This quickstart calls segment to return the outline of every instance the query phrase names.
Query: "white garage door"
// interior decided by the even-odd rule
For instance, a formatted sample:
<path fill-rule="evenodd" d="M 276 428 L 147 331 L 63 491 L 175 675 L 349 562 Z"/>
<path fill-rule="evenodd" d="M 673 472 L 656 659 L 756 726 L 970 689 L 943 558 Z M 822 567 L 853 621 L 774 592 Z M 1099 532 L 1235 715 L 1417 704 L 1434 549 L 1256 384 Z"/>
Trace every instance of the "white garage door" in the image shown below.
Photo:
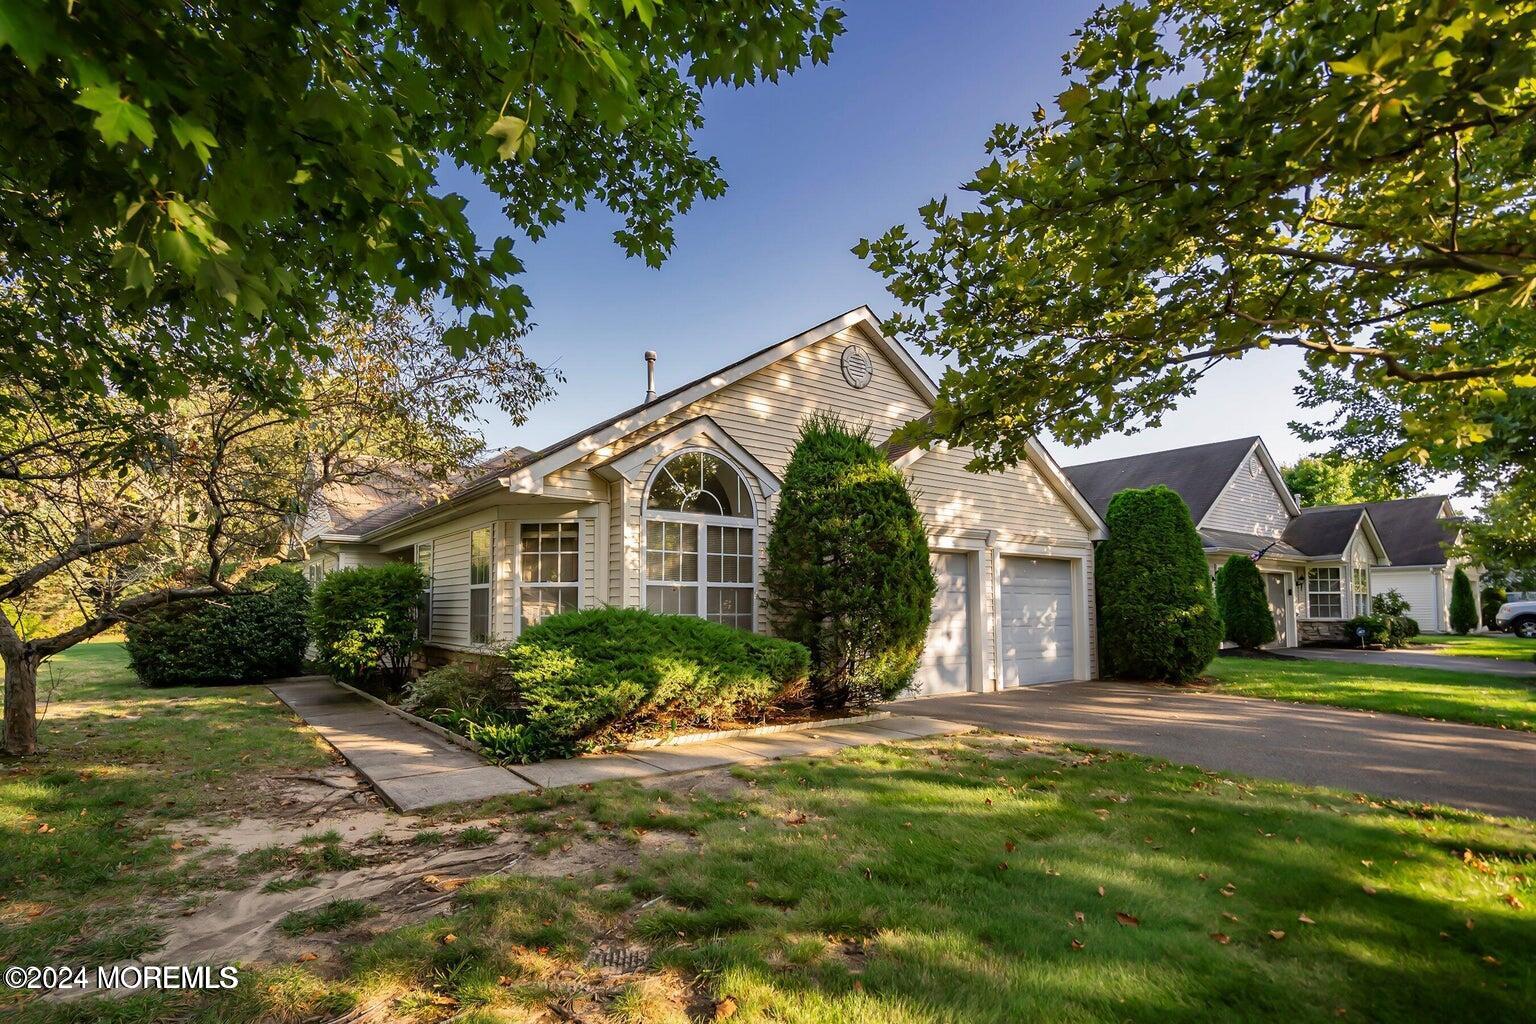
<path fill-rule="evenodd" d="M 1001 687 L 1009 687 L 1073 679 L 1074 675 L 1073 622 L 1071 564 L 1064 560 L 1006 557 L 1002 561 L 1000 591 Z"/>
<path fill-rule="evenodd" d="M 924 652 L 916 677 L 917 685 L 913 692 L 924 695 L 968 690 L 970 677 L 970 629 L 971 601 L 967 555 L 939 553 L 932 556 L 937 588 Z"/>

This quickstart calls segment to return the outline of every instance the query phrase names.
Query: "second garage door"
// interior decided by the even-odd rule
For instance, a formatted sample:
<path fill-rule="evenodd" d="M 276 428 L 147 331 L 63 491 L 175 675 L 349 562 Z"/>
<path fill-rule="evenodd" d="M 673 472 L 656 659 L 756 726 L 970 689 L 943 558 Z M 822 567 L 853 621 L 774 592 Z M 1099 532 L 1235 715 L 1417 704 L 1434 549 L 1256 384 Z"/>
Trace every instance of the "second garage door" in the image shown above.
<path fill-rule="evenodd" d="M 1000 586 L 1000 637 L 1001 645 L 1000 686 L 1009 687 L 1074 679 L 1074 650 L 1071 563 L 1061 560 L 1009 556 L 1002 559 Z"/>

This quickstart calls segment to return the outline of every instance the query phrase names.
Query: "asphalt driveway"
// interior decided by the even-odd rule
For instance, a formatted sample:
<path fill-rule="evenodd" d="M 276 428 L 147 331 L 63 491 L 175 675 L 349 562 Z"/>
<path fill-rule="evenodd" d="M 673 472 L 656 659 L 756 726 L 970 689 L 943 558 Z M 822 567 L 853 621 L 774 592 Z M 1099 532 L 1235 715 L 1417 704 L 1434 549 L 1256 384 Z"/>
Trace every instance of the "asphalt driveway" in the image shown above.
<path fill-rule="evenodd" d="M 1000 692 L 907 700 L 886 706 L 897 714 L 931 716 L 1011 734 L 1133 752 L 1206 767 L 1421 802 L 1439 803 L 1503 815 L 1536 819 L 1536 734 L 1416 719 L 1412 717 L 1220 695 L 1117 682 L 1097 681 L 1041 685 Z"/>
<path fill-rule="evenodd" d="M 1401 650 L 1382 651 L 1308 647 L 1284 649 L 1278 653 L 1307 660 L 1311 660 L 1433 669 L 1444 671 L 1461 671 L 1470 674 L 1486 674 L 1522 678 L 1536 678 L 1536 663 L 1495 658 L 1419 653 Z"/>

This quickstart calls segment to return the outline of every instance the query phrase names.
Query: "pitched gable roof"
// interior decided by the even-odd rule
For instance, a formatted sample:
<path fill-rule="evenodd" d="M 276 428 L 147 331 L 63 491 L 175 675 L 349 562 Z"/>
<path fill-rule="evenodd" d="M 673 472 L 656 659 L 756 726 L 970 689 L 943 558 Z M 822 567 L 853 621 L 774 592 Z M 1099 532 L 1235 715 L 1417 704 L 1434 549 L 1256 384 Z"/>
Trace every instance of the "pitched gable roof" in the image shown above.
<path fill-rule="evenodd" d="M 1162 484 L 1177 492 L 1184 500 L 1198 525 L 1260 438 L 1256 436 L 1246 437 L 1072 466 L 1062 467 L 1065 474 L 1101 516 L 1105 514 L 1111 498 L 1122 489 L 1147 487 Z"/>
<path fill-rule="evenodd" d="M 1364 510 L 1371 518 L 1393 565 L 1400 566 L 1442 565 L 1448 560 L 1443 545 L 1454 543 L 1459 530 L 1455 520 L 1442 515 L 1449 501 L 1447 495 L 1429 495 L 1417 497 L 1344 506 L 1333 506 L 1329 508 Z"/>
<path fill-rule="evenodd" d="M 496 480 L 511 468 L 524 463 L 531 454 L 528 449 L 515 446 L 496 453 L 470 467 L 459 477 L 443 488 L 433 489 L 423 486 L 404 497 L 366 510 L 345 521 L 334 522 L 326 535 L 359 537 L 397 523 L 416 514 L 457 498 L 476 488 Z"/>

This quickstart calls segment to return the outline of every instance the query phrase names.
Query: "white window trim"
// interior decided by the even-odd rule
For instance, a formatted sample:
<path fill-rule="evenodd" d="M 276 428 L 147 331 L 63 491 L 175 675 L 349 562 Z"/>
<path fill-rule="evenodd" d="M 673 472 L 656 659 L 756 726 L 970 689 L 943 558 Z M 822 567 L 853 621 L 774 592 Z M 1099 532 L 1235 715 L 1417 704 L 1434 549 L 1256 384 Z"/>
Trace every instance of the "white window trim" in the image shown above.
<path fill-rule="evenodd" d="M 585 608 L 582 591 L 582 571 L 584 547 L 582 519 L 556 516 L 547 518 L 537 518 L 512 521 L 512 567 L 513 587 L 511 624 L 514 638 L 521 635 L 523 624 L 522 619 L 523 593 L 524 587 L 572 588 L 576 596 L 576 610 Z M 573 582 L 552 583 L 528 581 L 523 578 L 522 543 L 523 527 L 528 526 L 555 526 L 575 524 L 577 541 L 576 556 L 577 567 L 576 578 Z"/>
<path fill-rule="evenodd" d="M 436 568 L 435 549 L 435 541 L 418 542 L 414 547 L 414 559 L 416 565 L 421 566 L 421 556 L 424 549 L 427 553 L 430 566 L 426 571 L 426 584 L 424 592 L 427 614 L 427 629 L 420 632 L 420 639 L 424 642 L 431 641 L 434 637 L 436 623 L 434 591 L 434 576 Z"/>
<path fill-rule="evenodd" d="M 1357 564 L 1351 566 L 1351 585 L 1353 593 L 1353 606 L 1357 616 L 1371 614 L 1371 596 L 1369 567 Z"/>
<path fill-rule="evenodd" d="M 1306 582 L 1306 600 L 1307 618 L 1315 620 L 1342 621 L 1346 617 L 1342 614 L 1346 608 L 1344 586 L 1345 579 L 1342 567 L 1337 566 L 1313 567 L 1308 570 Z M 1340 615 L 1324 615 L 1314 614 L 1312 601 L 1313 595 L 1324 596 L 1337 595 L 1339 599 Z M 1314 589 L 1315 575 L 1321 572 L 1332 572 L 1336 574 L 1336 589 Z"/>
<path fill-rule="evenodd" d="M 469 560 L 467 576 L 466 610 L 468 626 L 468 641 L 473 646 L 484 646 L 494 643 L 496 634 L 495 599 L 496 566 L 495 549 L 496 532 L 493 523 L 469 530 Z M 474 537 L 481 532 L 488 534 L 487 555 L 487 582 L 480 584 L 474 582 L 475 558 L 474 553 Z M 474 595 L 475 591 L 486 591 L 487 597 L 486 634 L 484 638 L 476 637 L 474 629 Z"/>
<path fill-rule="evenodd" d="M 697 596 L 697 617 L 708 620 L 708 588 L 736 589 L 749 592 L 750 624 L 747 631 L 755 633 L 758 627 L 757 605 L 759 568 L 758 559 L 757 497 L 752 493 L 749 474 L 723 451 L 690 444 L 670 453 L 651 470 L 641 495 L 641 608 L 648 608 L 648 588 L 653 585 L 681 588 L 689 584 L 673 580 L 651 580 L 648 571 L 649 532 L 646 524 L 651 520 L 697 525 L 699 529 Z M 752 506 L 747 517 L 734 517 L 651 509 L 649 505 L 652 487 L 666 465 L 675 459 L 693 452 L 701 452 L 718 459 L 739 475 Z M 708 582 L 708 529 L 709 525 L 749 530 L 752 576 L 751 584 Z"/>

